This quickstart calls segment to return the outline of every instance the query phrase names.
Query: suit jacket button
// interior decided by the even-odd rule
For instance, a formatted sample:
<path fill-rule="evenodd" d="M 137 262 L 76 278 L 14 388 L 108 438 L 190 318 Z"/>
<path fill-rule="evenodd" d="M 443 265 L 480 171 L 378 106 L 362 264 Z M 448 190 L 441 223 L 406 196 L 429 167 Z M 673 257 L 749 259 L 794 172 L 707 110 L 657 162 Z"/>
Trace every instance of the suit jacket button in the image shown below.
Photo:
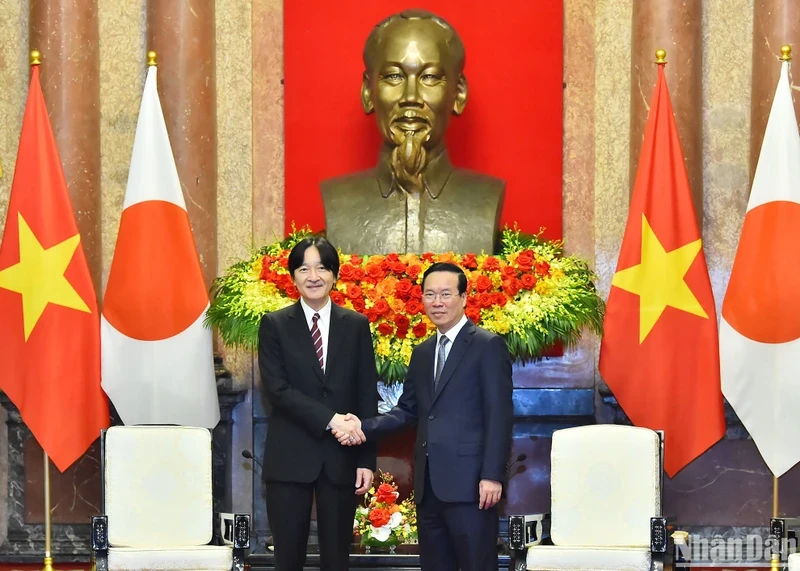
<path fill-rule="evenodd" d="M 428 418 L 429 420 L 433 420 L 435 417 L 434 415 L 430 415 Z"/>
<path fill-rule="evenodd" d="M 423 442 L 422 447 L 426 447 L 427 443 L 428 442 Z"/>
<path fill-rule="evenodd" d="M 328 397 L 329 393 L 327 390 L 324 390 L 323 393 L 323 397 L 326 398 Z"/>

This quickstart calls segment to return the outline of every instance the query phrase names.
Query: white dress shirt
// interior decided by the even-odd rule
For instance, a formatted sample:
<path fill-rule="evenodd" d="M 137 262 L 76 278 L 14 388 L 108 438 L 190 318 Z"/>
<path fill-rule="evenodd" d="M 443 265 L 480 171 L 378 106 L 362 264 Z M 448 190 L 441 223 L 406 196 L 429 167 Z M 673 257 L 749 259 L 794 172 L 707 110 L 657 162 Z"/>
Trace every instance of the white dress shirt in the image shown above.
<path fill-rule="evenodd" d="M 436 344 L 434 364 L 434 377 L 437 369 L 439 350 L 439 345 L 441 342 L 441 337 L 444 336 L 448 338 L 449 342 L 445 347 L 445 363 L 449 355 L 450 351 L 457 336 L 463 327 L 467 322 L 468 318 L 464 314 L 462 317 L 450 330 L 443 334 L 437 330 Z"/>
<path fill-rule="evenodd" d="M 313 325 L 313 316 L 316 312 L 320 316 L 317 322 L 317 325 L 321 335 L 323 358 L 323 372 L 325 371 L 328 363 L 328 344 L 331 315 L 331 302 L 329 298 L 326 305 L 318 311 L 312 308 L 301 298 L 300 303 L 302 308 L 310 331 Z"/>

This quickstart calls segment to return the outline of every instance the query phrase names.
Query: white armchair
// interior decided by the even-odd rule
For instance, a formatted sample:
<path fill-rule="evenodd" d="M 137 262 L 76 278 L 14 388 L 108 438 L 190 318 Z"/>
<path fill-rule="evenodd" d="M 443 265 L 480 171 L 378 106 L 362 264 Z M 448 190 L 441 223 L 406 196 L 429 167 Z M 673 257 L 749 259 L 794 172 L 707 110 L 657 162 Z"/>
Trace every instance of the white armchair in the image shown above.
<path fill-rule="evenodd" d="M 101 460 L 103 500 L 103 515 L 92 517 L 92 547 L 98 571 L 170 570 L 177 571 L 224 571 L 244 569 L 245 550 L 249 548 L 250 518 L 248 514 L 213 514 L 211 432 L 204 428 L 173 426 L 117 426 L 104 431 L 101 437 Z"/>
<path fill-rule="evenodd" d="M 646 571 L 661 570 L 667 549 L 666 521 L 661 515 L 662 442 L 659 433 L 643 428 L 615 425 L 591 425 L 555 431 L 553 435 L 551 454 L 551 484 L 550 545 L 542 545 L 542 521 L 547 522 L 547 518 L 532 516 L 510 516 L 509 521 L 509 546 L 512 551 L 512 568 L 516 571 L 605 571 Z"/>

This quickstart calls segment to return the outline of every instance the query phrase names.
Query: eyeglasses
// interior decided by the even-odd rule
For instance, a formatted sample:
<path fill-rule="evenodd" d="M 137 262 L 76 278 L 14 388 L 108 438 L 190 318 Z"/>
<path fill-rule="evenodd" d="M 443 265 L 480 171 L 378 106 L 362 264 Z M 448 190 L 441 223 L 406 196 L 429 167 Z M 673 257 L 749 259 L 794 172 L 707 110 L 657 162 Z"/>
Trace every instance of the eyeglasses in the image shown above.
<path fill-rule="evenodd" d="M 433 292 L 425 292 L 423 295 L 424 300 L 428 302 L 434 302 L 437 298 L 443 302 L 447 302 L 456 297 L 458 297 L 457 295 L 450 292 L 444 292 L 437 294 Z"/>

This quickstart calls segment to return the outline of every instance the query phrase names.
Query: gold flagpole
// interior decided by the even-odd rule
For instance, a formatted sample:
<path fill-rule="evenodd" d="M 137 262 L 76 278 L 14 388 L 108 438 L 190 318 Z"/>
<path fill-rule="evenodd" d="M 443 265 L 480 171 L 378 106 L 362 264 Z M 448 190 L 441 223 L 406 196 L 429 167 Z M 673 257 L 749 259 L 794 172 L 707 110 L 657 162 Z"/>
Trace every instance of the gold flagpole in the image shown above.
<path fill-rule="evenodd" d="M 45 551 L 43 571 L 54 571 L 51 549 L 51 524 L 50 501 L 49 457 L 47 453 L 43 451 L 44 467 L 44 492 L 45 536 Z M 37 50 L 30 51 L 30 63 L 31 67 L 38 66 L 41 64 L 41 53 Z"/>
<path fill-rule="evenodd" d="M 51 554 L 51 523 L 50 500 L 49 458 L 47 453 L 44 451 L 44 486 L 45 520 L 45 554 L 43 571 L 55 571 L 53 565 L 53 560 Z"/>

